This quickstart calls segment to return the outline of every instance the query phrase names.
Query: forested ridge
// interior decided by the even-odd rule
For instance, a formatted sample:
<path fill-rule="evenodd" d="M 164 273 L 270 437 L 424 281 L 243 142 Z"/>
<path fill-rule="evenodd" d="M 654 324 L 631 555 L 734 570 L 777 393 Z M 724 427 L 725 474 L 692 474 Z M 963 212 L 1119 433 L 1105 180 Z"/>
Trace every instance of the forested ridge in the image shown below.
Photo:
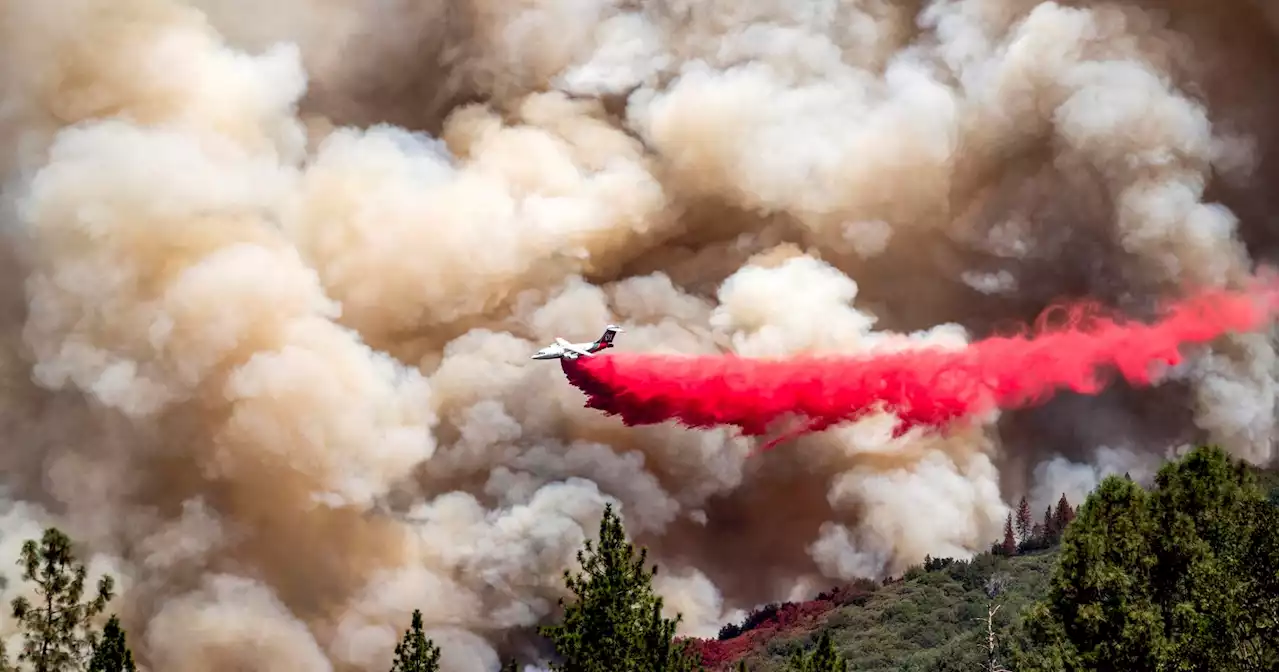
<path fill-rule="evenodd" d="M 726 624 L 714 641 L 676 638 L 680 617 L 668 618 L 651 581 L 660 568 L 648 564 L 646 549 L 631 544 L 618 514 L 607 506 L 596 538 L 585 543 L 576 568 L 563 576 L 571 597 L 563 601 L 558 620 L 539 629 L 556 659 L 549 661 L 506 661 L 503 671 L 534 664 L 565 672 L 682 672 L 702 669 L 811 672 L 907 670 L 911 672 L 1121 670 L 1275 670 L 1277 666 L 1277 473 L 1253 469 L 1209 445 L 1165 465 L 1146 489 L 1125 475 L 1108 477 L 1077 507 L 1063 498 L 1037 516 L 1023 499 L 1007 519 L 1003 536 L 971 559 L 927 558 L 898 578 L 838 586 L 805 603 L 768 604 L 753 610 L 742 622 Z M 128 635 L 112 608 L 116 584 L 111 576 L 90 577 L 69 536 L 53 527 L 23 545 L 14 568 L 31 590 L 9 605 L 18 633 L 0 645 L 0 672 L 127 672 L 145 668 L 135 661 Z M 426 672 L 440 669 L 441 649 L 425 632 L 421 612 L 415 611 L 393 653 L 391 672 Z"/>

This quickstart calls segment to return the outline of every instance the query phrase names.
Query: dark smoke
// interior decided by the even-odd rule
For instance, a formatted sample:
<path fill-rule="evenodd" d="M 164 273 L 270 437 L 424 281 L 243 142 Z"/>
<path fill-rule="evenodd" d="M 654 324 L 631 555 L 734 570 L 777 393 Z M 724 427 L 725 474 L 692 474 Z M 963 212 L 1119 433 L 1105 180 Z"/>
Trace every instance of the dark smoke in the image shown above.
<path fill-rule="evenodd" d="M 962 352 L 1066 299 L 1085 298 L 1144 321 L 1188 288 L 1237 291 L 1276 256 L 1277 41 L 1274 3 L 1185 0 L 1057 3 L 1029 0 L 800 2 L 674 1 L 386 3 L 382 0 L 52 0 L 0 3 L 0 270 L 1 560 L 53 523 L 83 542 L 94 567 L 121 578 L 120 612 L 141 660 L 156 672 L 383 670 L 413 608 L 421 608 L 450 672 L 493 672 L 502 653 L 536 658 L 529 633 L 554 612 L 563 572 L 611 499 L 663 569 L 659 587 L 690 633 L 709 634 L 755 603 L 809 595 L 839 580 L 896 573 L 925 555 L 962 556 L 988 545 L 1017 497 L 1078 499 L 1103 473 L 1149 471 L 1188 441 L 1211 440 L 1260 465 L 1276 457 L 1276 334 L 1232 333 L 1191 348 L 1155 388 L 1117 385 L 1094 397 L 1060 393 L 1042 405 L 894 438 L 895 415 L 875 412 L 769 452 L 727 428 L 631 427 L 586 407 L 555 365 L 527 358 L 552 338 L 591 339 L 609 321 L 628 328 L 617 350 L 635 355 L 874 358 L 891 349 Z"/>

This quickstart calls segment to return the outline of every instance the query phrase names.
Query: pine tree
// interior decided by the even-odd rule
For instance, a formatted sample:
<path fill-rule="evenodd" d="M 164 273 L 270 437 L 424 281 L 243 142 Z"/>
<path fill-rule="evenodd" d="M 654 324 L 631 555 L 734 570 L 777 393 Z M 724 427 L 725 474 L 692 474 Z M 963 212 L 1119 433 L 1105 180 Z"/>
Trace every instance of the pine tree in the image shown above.
<path fill-rule="evenodd" d="M 847 663 L 843 656 L 836 651 L 833 643 L 828 633 L 824 632 L 820 637 L 815 649 L 809 653 L 797 652 L 788 660 L 788 672 L 847 672 Z"/>
<path fill-rule="evenodd" d="M 114 580 L 109 574 L 100 578 L 95 596 L 91 600 L 83 601 L 88 573 L 85 564 L 77 562 L 70 539 L 57 528 L 47 528 L 39 541 L 27 540 L 22 547 L 18 564 L 23 568 L 23 579 L 34 583 L 37 600 L 35 604 L 23 597 L 15 598 L 11 604 L 13 616 L 23 636 L 23 647 L 17 658 L 18 663 L 26 663 L 33 672 L 59 672 L 70 669 L 84 669 L 98 647 L 99 637 L 92 624 L 105 610 L 113 596 Z M 123 648 L 125 638 L 116 620 L 112 635 Z M 9 669 L 7 655 L 0 663 L 0 669 Z"/>
<path fill-rule="evenodd" d="M 104 627 L 101 639 L 95 648 L 88 667 L 88 672 L 137 672 L 132 653 L 127 645 L 126 633 L 120 626 L 118 617 L 113 614 Z"/>
<path fill-rule="evenodd" d="M 405 632 L 401 642 L 395 647 L 395 658 L 390 672 L 438 672 L 441 653 L 440 649 L 429 639 L 425 635 L 421 610 L 415 609 L 412 614 L 410 628 Z"/>
<path fill-rule="evenodd" d="M 1001 546 L 1001 550 L 1004 555 L 1011 557 L 1017 554 L 1017 543 L 1014 534 L 1014 530 L 1013 513 L 1008 514 L 1004 530 L 1004 538 Z"/>
<path fill-rule="evenodd" d="M 651 583 L 658 567 L 646 570 L 647 549 L 636 550 L 627 540 L 622 524 L 611 505 L 607 505 L 600 523 L 598 544 L 587 541 L 577 557 L 583 572 L 576 575 L 566 570 L 564 575 L 567 586 L 576 597 L 572 604 L 566 605 L 562 623 L 542 628 L 541 633 L 549 639 L 564 662 L 552 665 L 554 670 L 568 672 L 681 672 L 697 670 L 698 660 L 686 644 L 673 640 L 680 616 L 670 620 L 662 616 L 663 600 L 653 592 Z"/>
<path fill-rule="evenodd" d="M 1056 531 L 1060 536 L 1067 528 L 1067 527 L 1075 517 L 1075 512 L 1067 500 L 1064 492 L 1058 501 L 1056 509 L 1054 513 L 1054 522 Z M 1133 481 L 1126 481 L 1131 483 Z"/>
<path fill-rule="evenodd" d="M 1047 506 L 1045 510 L 1044 517 L 1042 523 L 1043 532 L 1046 542 L 1050 543 L 1056 540 L 1058 530 L 1055 528 L 1055 522 L 1051 506 Z"/>
<path fill-rule="evenodd" d="M 1021 498 L 1017 511 L 1015 519 L 1018 542 L 1025 542 L 1029 540 L 1032 523 L 1032 515 L 1026 497 Z"/>

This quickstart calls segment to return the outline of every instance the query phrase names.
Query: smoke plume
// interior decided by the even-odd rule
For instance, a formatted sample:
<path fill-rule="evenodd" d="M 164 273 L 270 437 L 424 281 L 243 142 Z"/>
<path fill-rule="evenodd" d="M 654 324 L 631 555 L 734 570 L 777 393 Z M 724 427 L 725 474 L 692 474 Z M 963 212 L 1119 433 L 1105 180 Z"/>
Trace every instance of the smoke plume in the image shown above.
<path fill-rule="evenodd" d="M 1064 393 L 1029 409 L 990 410 L 945 432 L 896 432 L 897 416 L 881 409 L 760 456 L 758 439 L 670 423 L 635 428 L 587 408 L 556 365 L 528 357 L 556 336 L 586 341 L 610 321 L 625 327 L 618 354 L 760 358 L 837 355 L 867 362 L 923 350 L 952 362 L 1063 300 L 1085 298 L 1148 323 L 1188 291 L 1238 297 L 1277 256 L 1277 38 L 1274 6 L 1256 2 L 964 0 L 739 3 L 728 0 L 383 2 L 372 0 L 49 0 L 0 2 L 0 437 L 0 558 L 53 523 L 81 542 L 91 570 L 118 576 L 117 609 L 147 670 L 381 671 L 413 608 L 419 608 L 450 672 L 492 671 L 509 654 L 535 665 L 544 653 L 532 629 L 555 615 L 562 574 L 610 501 L 662 569 L 658 586 L 689 634 L 711 635 L 727 617 L 764 601 L 807 596 L 840 580 L 895 574 L 924 556 L 966 556 L 995 540 L 1010 503 L 1028 494 L 1038 509 L 1120 467 L 1140 476 L 1191 442 L 1213 441 L 1258 465 L 1276 460 L 1277 331 L 1207 332 L 1153 387 L 1114 384 L 1095 396 Z M 0 600 L 25 589 L 11 579 Z"/>

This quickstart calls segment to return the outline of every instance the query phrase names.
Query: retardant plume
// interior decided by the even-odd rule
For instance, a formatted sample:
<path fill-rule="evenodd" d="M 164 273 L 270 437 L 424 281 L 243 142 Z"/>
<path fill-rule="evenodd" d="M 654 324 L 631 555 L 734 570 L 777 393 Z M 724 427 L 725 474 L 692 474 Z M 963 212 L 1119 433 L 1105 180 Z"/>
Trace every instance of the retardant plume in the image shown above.
<path fill-rule="evenodd" d="M 1185 361 L 1185 346 L 1200 345 L 1230 333 L 1247 333 L 1267 327 L 1277 312 L 1275 281 L 1263 277 L 1254 292 L 1209 291 L 1168 305 L 1150 325 L 1110 317 L 1093 305 L 1068 305 L 1046 312 L 1028 334 L 982 339 L 962 349 L 917 348 L 879 355 L 852 357 L 798 355 L 787 359 L 746 358 L 730 354 L 718 356 L 681 356 L 625 353 L 560 360 L 569 380 L 588 395 L 587 406 L 620 417 L 629 427 L 673 420 L 693 429 L 732 424 L 748 436 L 762 436 L 781 419 L 796 419 L 801 426 L 764 445 L 765 450 L 780 441 L 885 411 L 897 418 L 894 437 L 916 428 L 938 429 L 997 410 L 1011 410 L 1042 403 L 1059 390 L 1093 395 L 1106 387 L 1111 370 L 1132 386 L 1147 386 Z"/>
<path fill-rule="evenodd" d="M 442 650 L 445 672 L 494 672 L 502 655 L 533 665 L 544 659 L 533 628 L 555 617 L 563 573 L 611 500 L 661 570 L 658 586 L 689 634 L 714 635 L 724 621 L 763 602 L 808 596 L 846 578 L 894 575 L 927 555 L 966 557 L 996 540 L 1010 503 L 1029 493 L 1039 509 L 1113 471 L 1148 472 L 1186 444 L 1210 439 L 1259 465 L 1277 456 L 1277 332 L 1231 333 L 1191 349 L 1157 386 L 1059 394 L 1038 407 L 989 413 L 938 432 L 894 433 L 896 417 L 879 411 L 758 456 L 759 441 L 726 427 L 695 431 L 672 423 L 633 427 L 588 408 L 556 364 L 528 358 L 553 339 L 590 340 L 610 321 L 628 330 L 615 352 L 756 358 L 836 355 L 866 360 L 909 347 L 964 351 L 974 339 L 1032 319 L 1061 296 L 1083 297 L 1136 316 L 1188 291 L 1242 290 L 1259 267 L 1276 265 L 1278 76 L 1274 5 L 1250 0 L 923 0 L 698 0 L 418 0 L 11 0 L 0 4 L 0 563 L 48 523 L 60 525 L 121 582 L 116 609 L 148 670 L 384 671 L 415 607 Z M 0 637 L 12 635 L 12 619 L 0 612 Z M 11 575 L 0 604 L 23 588 Z"/>

